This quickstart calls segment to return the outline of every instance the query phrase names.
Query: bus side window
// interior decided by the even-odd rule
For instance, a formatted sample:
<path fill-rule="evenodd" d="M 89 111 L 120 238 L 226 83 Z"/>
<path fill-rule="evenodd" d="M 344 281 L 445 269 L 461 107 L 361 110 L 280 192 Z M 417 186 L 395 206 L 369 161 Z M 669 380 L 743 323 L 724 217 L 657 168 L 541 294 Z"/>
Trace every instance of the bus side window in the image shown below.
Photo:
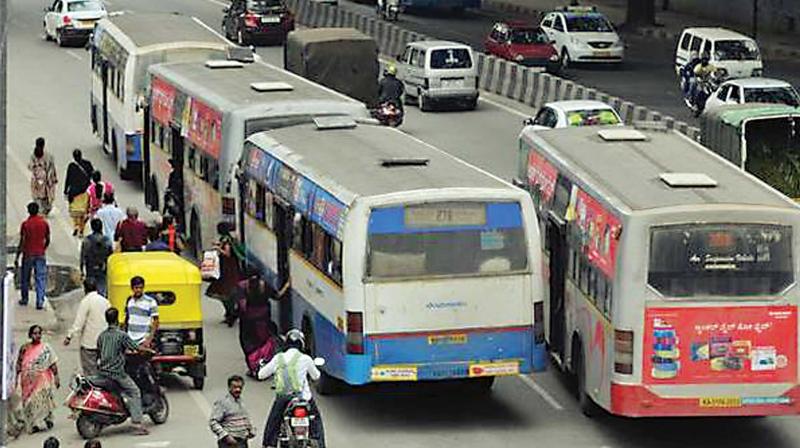
<path fill-rule="evenodd" d="M 265 220 L 266 208 L 266 188 L 262 185 L 258 184 L 253 180 L 251 180 L 251 189 L 253 189 L 255 204 L 254 203 L 255 208 L 254 210 L 256 219 L 263 222 Z"/>
<path fill-rule="evenodd" d="M 329 271 L 332 278 L 337 284 L 342 285 L 342 255 L 343 249 L 341 241 L 335 238 L 330 238 L 330 260 L 329 264 L 330 266 Z"/>
<path fill-rule="evenodd" d="M 604 294 L 603 298 L 604 304 L 603 310 L 605 315 L 610 319 L 612 315 L 612 301 L 613 295 L 612 282 L 608 280 L 605 283 Z"/>
<path fill-rule="evenodd" d="M 590 268 L 588 262 L 582 255 L 580 258 L 580 288 L 582 292 L 587 296 L 589 292 L 589 274 Z"/>
<path fill-rule="evenodd" d="M 274 211 L 273 198 L 273 194 L 268 189 L 264 188 L 263 203 L 264 201 L 264 216 L 263 220 L 266 225 L 269 229 L 274 229 L 273 220 Z"/>
<path fill-rule="evenodd" d="M 566 211 L 569 204 L 571 192 L 573 187 L 571 181 L 566 177 L 559 174 L 558 176 L 553 199 L 552 209 L 556 215 L 561 218 L 565 218 Z"/>
<path fill-rule="evenodd" d="M 196 162 L 195 158 L 196 154 L 196 148 L 192 145 L 190 145 L 189 148 L 187 160 L 189 169 L 193 171 L 192 172 L 196 173 Z"/>
<path fill-rule="evenodd" d="M 293 237 L 293 249 L 298 252 L 307 260 L 311 260 L 312 251 L 313 249 L 313 239 L 311 227 L 311 222 L 305 217 L 298 213 L 296 213 L 294 218 Z"/>
<path fill-rule="evenodd" d="M 589 283 L 588 287 L 589 291 L 589 295 L 594 303 L 599 307 L 601 301 L 599 293 L 598 284 L 598 278 L 599 274 L 598 270 L 594 267 L 590 265 L 589 268 Z"/>

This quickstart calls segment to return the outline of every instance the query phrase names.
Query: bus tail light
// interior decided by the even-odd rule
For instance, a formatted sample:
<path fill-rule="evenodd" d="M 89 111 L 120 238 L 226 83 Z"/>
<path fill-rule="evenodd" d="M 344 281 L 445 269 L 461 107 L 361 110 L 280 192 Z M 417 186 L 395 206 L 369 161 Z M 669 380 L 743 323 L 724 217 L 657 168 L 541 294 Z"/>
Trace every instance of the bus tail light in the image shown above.
<path fill-rule="evenodd" d="M 347 318 L 346 350 L 348 354 L 364 354 L 363 316 L 363 313 L 359 312 L 353 312 L 347 311 Z"/>
<path fill-rule="evenodd" d="M 537 345 L 545 342 L 544 331 L 544 305 L 543 301 L 539 301 L 534 304 L 534 324 L 533 328 L 534 334 L 534 341 Z"/>
<path fill-rule="evenodd" d="M 614 373 L 625 374 L 629 375 L 633 373 L 634 341 L 634 331 L 614 329 Z"/>

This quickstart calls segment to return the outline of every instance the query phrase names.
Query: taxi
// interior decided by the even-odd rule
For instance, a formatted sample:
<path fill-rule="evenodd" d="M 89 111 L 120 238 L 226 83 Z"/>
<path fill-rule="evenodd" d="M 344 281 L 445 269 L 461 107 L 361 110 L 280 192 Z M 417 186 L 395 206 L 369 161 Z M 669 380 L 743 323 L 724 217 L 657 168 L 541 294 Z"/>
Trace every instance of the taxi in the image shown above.
<path fill-rule="evenodd" d="M 621 63 L 624 58 L 624 44 L 609 20 L 594 7 L 565 7 L 560 10 L 554 11 L 545 15 L 540 26 L 555 43 L 561 65 L 565 67 L 573 63 Z"/>
<path fill-rule="evenodd" d="M 592 100 L 567 100 L 547 103 L 538 111 L 535 117 L 524 120 L 525 126 L 533 126 L 535 130 L 557 129 L 561 128 L 603 125 L 624 125 L 623 121 L 615 109 L 606 103 Z"/>

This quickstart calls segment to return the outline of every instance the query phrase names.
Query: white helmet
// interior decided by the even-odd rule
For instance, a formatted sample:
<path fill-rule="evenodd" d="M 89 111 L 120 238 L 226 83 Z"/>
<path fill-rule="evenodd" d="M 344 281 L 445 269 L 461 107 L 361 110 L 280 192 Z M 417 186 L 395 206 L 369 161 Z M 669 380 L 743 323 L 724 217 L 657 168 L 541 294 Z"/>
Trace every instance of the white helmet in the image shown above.
<path fill-rule="evenodd" d="M 292 328 L 288 331 L 285 336 L 286 343 L 291 346 L 300 346 L 297 348 L 301 351 L 305 349 L 305 336 L 301 330 Z"/>

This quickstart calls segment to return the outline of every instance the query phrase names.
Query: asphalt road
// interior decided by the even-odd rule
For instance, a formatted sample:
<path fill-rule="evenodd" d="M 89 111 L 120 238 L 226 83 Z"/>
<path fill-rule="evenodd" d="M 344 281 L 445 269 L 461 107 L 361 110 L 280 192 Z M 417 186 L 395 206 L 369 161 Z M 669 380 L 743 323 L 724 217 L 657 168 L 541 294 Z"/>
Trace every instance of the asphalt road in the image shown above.
<path fill-rule="evenodd" d="M 624 33 L 623 38 L 627 45 L 625 62 L 621 66 L 588 64 L 569 68 L 562 76 L 581 84 L 595 88 L 690 123 L 696 122 L 683 103 L 674 70 L 674 60 L 675 42 Z M 470 11 L 458 15 L 442 12 L 402 14 L 399 26 L 428 36 L 467 43 L 477 50 L 483 51 L 483 41 L 496 21 L 511 19 L 526 20 L 538 24 L 538 18 L 528 16 L 484 11 Z M 785 80 L 796 86 L 800 86 L 800 60 L 766 58 L 764 62 L 766 76 Z M 340 0 L 340 8 L 374 15 L 374 10 L 371 6 L 346 0 Z"/>
<path fill-rule="evenodd" d="M 440 447 L 467 448 L 530 446 L 593 448 L 695 447 L 724 446 L 729 448 L 763 446 L 786 448 L 800 445 L 800 424 L 796 418 L 635 420 L 611 417 L 587 419 L 578 410 L 567 378 L 553 369 L 533 377 L 500 378 L 489 397 L 475 397 L 441 386 L 371 387 L 352 391 L 340 396 L 319 398 L 330 447 L 356 446 L 393 448 Z M 9 203 L 11 233 L 18 227 L 28 196 L 28 175 L 24 168 L 35 136 L 46 136 L 62 175 L 72 149 L 78 146 L 116 184 L 120 204 L 142 206 L 141 189 L 119 180 L 90 130 L 88 118 L 89 73 L 87 55 L 81 48 L 61 49 L 41 39 L 40 21 L 41 0 L 11 0 L 11 27 L 9 33 Z M 192 391 L 187 381 L 171 381 L 167 384 L 171 410 L 170 420 L 163 426 L 153 427 L 150 437 L 133 437 L 122 426 L 104 432 L 103 447 L 208 447 L 216 445 L 205 424 L 212 401 L 225 393 L 226 376 L 245 371 L 235 331 L 221 325 L 222 307 L 210 300 L 204 300 L 205 328 L 210 362 L 205 391 Z M 411 107 L 403 130 L 507 179 L 514 173 L 516 137 L 522 117 L 531 111 L 514 111 L 515 103 L 487 95 L 475 112 L 422 113 Z M 111 0 L 110 9 L 178 11 L 194 15 L 218 29 L 221 14 L 219 0 Z M 70 236 L 65 206 L 61 199 L 51 221 L 55 234 L 51 258 L 76 262 L 76 241 Z M 273 395 L 267 384 L 248 381 L 243 398 L 257 425 L 261 428 Z M 55 432 L 65 447 L 83 446 L 64 407 L 57 410 Z M 47 336 L 59 352 L 62 373 L 74 372 L 77 362 L 77 348 L 60 346 L 61 334 Z M 11 447 L 38 448 L 45 436 L 36 434 L 11 443 Z M 258 51 L 269 62 L 279 63 L 281 50 L 267 47 Z"/>

